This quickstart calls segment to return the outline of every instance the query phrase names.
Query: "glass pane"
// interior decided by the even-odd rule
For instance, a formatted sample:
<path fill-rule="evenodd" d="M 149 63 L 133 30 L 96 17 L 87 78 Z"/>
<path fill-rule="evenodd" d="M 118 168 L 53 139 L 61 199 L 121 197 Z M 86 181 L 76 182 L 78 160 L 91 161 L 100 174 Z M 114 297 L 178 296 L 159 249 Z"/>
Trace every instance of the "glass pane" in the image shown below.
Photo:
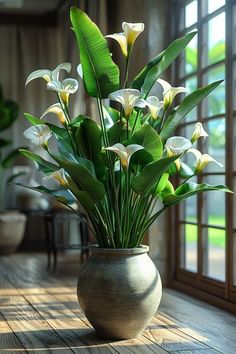
<path fill-rule="evenodd" d="M 188 45 L 185 50 L 185 74 L 189 74 L 196 71 L 197 69 L 197 45 L 198 37 L 196 34 Z"/>
<path fill-rule="evenodd" d="M 197 225 L 193 225 L 187 224 L 182 226 L 184 236 L 183 240 L 182 251 L 182 256 L 183 261 L 181 266 L 185 269 L 192 272 L 197 272 Z"/>
<path fill-rule="evenodd" d="M 203 198 L 204 200 L 204 206 L 202 215 L 204 224 L 208 224 L 216 226 L 220 226 L 225 227 L 225 193 L 220 191 L 210 191 L 206 193 L 205 193 Z M 220 185 L 225 184 L 225 177 L 223 176 L 209 176 L 203 181 L 211 185 Z"/>
<path fill-rule="evenodd" d="M 225 119 L 221 119 L 213 119 L 206 122 L 202 124 L 209 135 L 210 136 L 205 139 L 204 144 L 203 152 L 208 154 L 212 156 L 215 160 L 223 165 L 221 168 L 217 163 L 213 162 L 209 162 L 209 164 L 205 167 L 204 172 L 225 172 L 225 146 L 226 142 L 225 135 Z"/>
<path fill-rule="evenodd" d="M 212 91 L 208 97 L 204 100 L 203 105 L 203 115 L 206 117 L 212 116 L 220 114 L 225 113 L 225 81 L 223 81 L 217 88 Z M 225 79 L 225 67 L 224 65 L 220 65 L 215 68 L 208 71 L 205 75 L 204 77 L 204 81 L 206 85 L 218 80 Z"/>
<path fill-rule="evenodd" d="M 188 78 L 183 85 L 185 86 L 190 93 L 197 89 L 197 77 L 195 76 L 191 76 L 193 77 Z M 193 121 L 197 120 L 197 109 L 196 107 L 190 111 L 187 116 L 186 120 L 189 121 Z"/>
<path fill-rule="evenodd" d="M 221 281 L 225 281 L 225 248 L 226 242 L 225 244 L 226 235 L 225 230 L 218 229 L 214 228 L 203 228 L 204 246 L 204 275 Z"/>
<path fill-rule="evenodd" d="M 197 196 L 193 196 L 183 201 L 180 205 L 180 220 L 185 221 L 197 223 Z M 190 181 L 193 182 L 197 183 L 197 179 L 195 175 L 194 177 L 192 177 Z M 188 163 L 188 165 L 191 165 L 191 161 L 189 164 L 189 161 L 186 160 L 184 161 Z"/>
<path fill-rule="evenodd" d="M 209 21 L 204 27 L 204 39 L 205 45 L 204 47 L 205 51 L 203 51 L 204 58 L 203 62 L 204 66 L 212 64 L 224 59 L 225 57 L 225 12 L 223 12 Z"/>
<path fill-rule="evenodd" d="M 225 0 L 208 0 L 208 13 L 212 13 L 213 12 L 219 8 L 225 5 Z"/>
<path fill-rule="evenodd" d="M 197 0 L 194 0 L 185 7 L 185 26 L 186 28 L 191 26 L 192 25 L 197 22 Z"/>

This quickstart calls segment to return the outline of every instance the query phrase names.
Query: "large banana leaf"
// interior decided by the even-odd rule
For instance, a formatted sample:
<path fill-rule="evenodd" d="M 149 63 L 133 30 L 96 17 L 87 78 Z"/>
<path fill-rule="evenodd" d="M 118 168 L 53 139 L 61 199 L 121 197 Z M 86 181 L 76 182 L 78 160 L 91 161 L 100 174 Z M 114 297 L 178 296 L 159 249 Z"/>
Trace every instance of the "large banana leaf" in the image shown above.
<path fill-rule="evenodd" d="M 80 58 L 83 71 L 83 77 L 85 88 L 88 94 L 93 97 L 107 98 L 110 93 L 117 90 L 119 87 L 119 70 L 115 63 L 112 60 L 108 46 L 106 41 L 96 24 L 82 11 L 78 8 L 72 6 L 70 14 L 73 27 L 73 29 L 76 35 L 80 53 Z"/>
<path fill-rule="evenodd" d="M 144 125 L 134 133 L 134 134 L 130 140 L 130 144 L 138 144 L 144 147 L 145 150 L 142 150 L 137 153 L 141 159 L 142 161 L 142 156 L 143 156 L 145 160 L 145 154 L 147 154 L 151 156 L 151 161 L 156 161 L 160 159 L 162 155 L 163 151 L 163 147 L 161 138 L 160 137 L 157 133 L 152 127 L 148 125 Z"/>
<path fill-rule="evenodd" d="M 105 194 L 105 189 L 103 184 L 99 181 L 94 176 L 89 166 L 89 165 L 93 165 L 91 161 L 84 159 L 79 159 L 79 164 L 71 161 L 65 160 L 59 156 L 52 155 L 56 162 L 68 173 L 71 178 L 76 184 L 78 188 L 78 191 L 84 192 L 85 195 L 90 204 L 100 202 L 103 198 Z"/>
<path fill-rule="evenodd" d="M 134 191 L 138 194 L 145 195 L 147 195 L 155 185 L 160 179 L 162 177 L 163 173 L 167 172 L 172 163 L 181 155 L 177 155 L 175 156 L 169 157 L 150 163 L 145 166 L 140 174 L 140 175 L 134 177 L 131 181 L 131 186 Z"/>
<path fill-rule="evenodd" d="M 172 42 L 167 48 L 167 49 L 162 52 L 151 60 L 143 69 L 136 78 L 132 81 L 131 87 L 137 89 L 141 90 L 145 96 L 148 94 L 158 78 L 169 66 L 176 58 L 188 44 L 196 34 L 198 32 L 194 31 L 186 34 L 185 36 L 178 39 Z"/>
<path fill-rule="evenodd" d="M 102 136 L 101 129 L 97 123 L 92 120 L 88 118 L 84 118 L 80 125 L 77 129 L 76 136 L 77 140 L 77 144 L 84 155 L 86 159 L 92 161 L 96 172 L 96 174 L 99 178 L 103 176 L 105 172 L 105 166 L 103 161 L 101 157 L 101 140 Z"/>
<path fill-rule="evenodd" d="M 72 204 L 75 202 L 75 198 L 68 190 L 64 189 L 52 190 L 42 186 L 38 186 L 32 187 L 24 185 L 20 183 L 14 183 L 15 185 L 39 192 L 47 195 L 52 196 L 58 201 L 64 204 Z"/>
<path fill-rule="evenodd" d="M 19 152 L 24 156 L 30 159 L 35 162 L 39 170 L 45 173 L 46 174 L 50 174 L 55 171 L 59 170 L 60 167 L 44 159 L 38 155 L 29 151 L 25 149 L 19 149 Z"/>
<path fill-rule="evenodd" d="M 167 118 L 160 133 L 160 135 L 163 141 L 167 140 L 169 136 L 173 133 L 180 123 L 189 112 L 196 106 L 216 88 L 223 80 L 219 80 L 210 84 L 207 86 L 198 89 L 193 92 L 184 98 L 184 99 L 179 106 L 176 111 Z"/>
<path fill-rule="evenodd" d="M 192 182 L 188 182 L 190 183 L 185 183 L 177 188 L 174 193 L 172 193 L 168 195 L 163 198 L 163 202 L 165 206 L 168 206 L 176 204 L 185 199 L 195 195 L 202 192 L 214 190 L 218 190 L 220 191 L 233 193 L 226 186 L 222 185 L 212 186 L 208 184 L 199 184 Z"/>

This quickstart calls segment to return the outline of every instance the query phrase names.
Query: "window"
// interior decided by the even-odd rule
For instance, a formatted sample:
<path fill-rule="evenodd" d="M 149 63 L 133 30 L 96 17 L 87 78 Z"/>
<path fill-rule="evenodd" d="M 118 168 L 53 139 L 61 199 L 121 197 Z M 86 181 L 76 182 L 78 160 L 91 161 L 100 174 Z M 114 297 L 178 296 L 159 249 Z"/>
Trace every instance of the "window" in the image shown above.
<path fill-rule="evenodd" d="M 234 153 L 236 149 L 236 19 L 236 2 L 231 0 L 190 0 L 188 1 L 173 1 L 175 17 L 175 38 L 187 33 L 197 29 L 198 33 L 190 43 L 178 61 L 173 71 L 175 85 L 180 86 L 186 86 L 190 92 L 195 89 L 221 79 L 225 79 L 201 104 L 188 115 L 179 132 L 183 136 L 190 138 L 197 120 L 202 122 L 205 129 L 209 134 L 209 138 L 199 140 L 197 149 L 211 155 L 224 166 L 223 168 L 213 163 L 208 165 L 202 174 L 194 179 L 197 183 L 226 184 L 236 192 L 236 161 Z M 236 195 L 225 194 L 219 191 L 206 193 L 191 198 L 174 210 L 173 216 L 172 239 L 176 239 L 174 247 L 176 251 L 174 269 L 172 276 L 173 282 L 177 287 L 184 287 L 199 295 L 210 294 L 206 296 L 219 303 L 218 297 L 225 306 L 236 309 L 233 304 L 236 300 Z"/>

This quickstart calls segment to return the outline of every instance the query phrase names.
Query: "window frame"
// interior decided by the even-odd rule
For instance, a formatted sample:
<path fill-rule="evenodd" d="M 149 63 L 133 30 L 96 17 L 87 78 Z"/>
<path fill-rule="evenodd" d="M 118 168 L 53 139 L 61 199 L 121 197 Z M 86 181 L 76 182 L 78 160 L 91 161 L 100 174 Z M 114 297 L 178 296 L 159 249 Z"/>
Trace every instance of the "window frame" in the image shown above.
<path fill-rule="evenodd" d="M 168 284 L 173 287 L 205 300 L 230 311 L 236 313 L 236 285 L 234 281 L 233 267 L 236 266 L 236 260 L 233 255 L 236 241 L 236 231 L 233 219 L 233 199 L 231 194 L 226 193 L 225 199 L 226 221 L 224 228 L 226 232 L 226 281 L 222 282 L 203 275 L 203 234 L 202 230 L 204 226 L 208 227 L 215 227 L 214 225 L 204 224 L 202 216 L 202 195 L 197 195 L 197 224 L 201 225 L 198 227 L 197 266 L 197 273 L 193 273 L 185 269 L 181 268 L 181 237 L 180 226 L 184 224 L 190 224 L 190 221 L 180 221 L 180 208 L 178 205 L 168 212 L 168 259 L 170 263 L 168 275 Z M 221 173 L 205 172 L 198 177 L 199 184 L 206 175 L 220 175 L 225 176 L 225 182 L 227 186 L 233 190 L 234 179 L 236 182 L 236 173 L 233 163 L 233 138 L 234 124 L 236 124 L 236 112 L 233 108 L 233 64 L 236 63 L 236 51 L 233 55 L 233 45 L 234 35 L 232 34 L 234 22 L 236 21 L 234 10 L 236 4 L 236 0 L 226 0 L 225 5 L 217 10 L 198 19 L 197 24 L 194 24 L 188 28 L 187 32 L 197 27 L 199 37 L 198 42 L 197 77 L 198 87 L 203 86 L 203 75 L 212 68 L 216 67 L 222 63 L 225 64 L 225 92 L 226 96 L 225 105 L 225 114 L 220 114 L 209 118 L 202 116 L 202 104 L 197 107 L 197 117 L 200 118 L 200 122 L 204 118 L 204 122 L 209 119 L 225 117 L 225 133 L 226 145 L 225 150 L 226 162 L 225 171 Z M 203 25 L 223 11 L 225 11 L 226 21 L 226 46 L 225 59 L 213 64 L 208 65 L 203 68 L 199 68 L 199 64 L 201 59 L 201 47 L 203 44 Z M 186 33 L 186 28 L 180 31 L 178 27 L 181 16 L 181 8 L 192 2 L 192 0 L 171 0 L 172 18 L 172 38 L 175 39 Z M 171 72 L 172 82 L 178 87 L 180 79 L 178 76 L 181 61 L 177 60 L 171 68 Z M 198 13 L 202 14 L 203 0 L 198 0 Z M 181 77 L 181 81 L 193 76 L 194 72 Z"/>

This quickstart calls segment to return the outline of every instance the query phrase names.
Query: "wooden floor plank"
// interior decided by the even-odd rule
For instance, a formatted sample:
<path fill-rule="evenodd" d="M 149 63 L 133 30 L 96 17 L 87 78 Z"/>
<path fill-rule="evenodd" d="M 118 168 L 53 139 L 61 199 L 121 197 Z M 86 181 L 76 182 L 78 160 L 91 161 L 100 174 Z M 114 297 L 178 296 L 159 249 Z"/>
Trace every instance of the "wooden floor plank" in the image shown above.
<path fill-rule="evenodd" d="M 24 346 L 31 352 L 43 352 L 97 354 L 143 354 L 150 353 L 165 354 L 169 353 L 176 354 L 236 354 L 236 346 L 235 331 L 236 325 L 236 317 L 225 312 L 173 291 L 165 290 L 159 311 L 149 326 L 139 338 L 130 340 L 109 342 L 98 338 L 79 308 L 76 293 L 76 282 L 80 266 L 76 263 L 68 263 L 60 260 L 56 272 L 47 272 L 45 255 L 29 255 L 17 254 L 10 257 L 0 257 L 0 314 L 0 329 L 2 337 L 0 337 L 0 354 L 2 342 L 9 352 L 15 353 L 24 350 Z"/>
<path fill-rule="evenodd" d="M 236 317 L 224 311 L 203 303 L 203 302 L 188 297 L 182 298 L 181 295 L 176 296 L 177 292 L 170 290 L 165 291 L 165 299 L 162 304 L 160 311 L 167 322 L 170 319 L 175 322 L 181 332 L 194 336 L 194 333 L 198 333 L 198 335 L 202 335 L 205 339 L 206 344 L 218 351 L 224 354 L 236 354 Z"/>
<path fill-rule="evenodd" d="M 0 353 L 6 353 L 4 352 L 10 353 L 17 352 L 25 352 L 25 349 L 18 339 L 17 337 L 12 330 L 9 325 L 5 320 L 1 313 L 0 314 Z"/>

